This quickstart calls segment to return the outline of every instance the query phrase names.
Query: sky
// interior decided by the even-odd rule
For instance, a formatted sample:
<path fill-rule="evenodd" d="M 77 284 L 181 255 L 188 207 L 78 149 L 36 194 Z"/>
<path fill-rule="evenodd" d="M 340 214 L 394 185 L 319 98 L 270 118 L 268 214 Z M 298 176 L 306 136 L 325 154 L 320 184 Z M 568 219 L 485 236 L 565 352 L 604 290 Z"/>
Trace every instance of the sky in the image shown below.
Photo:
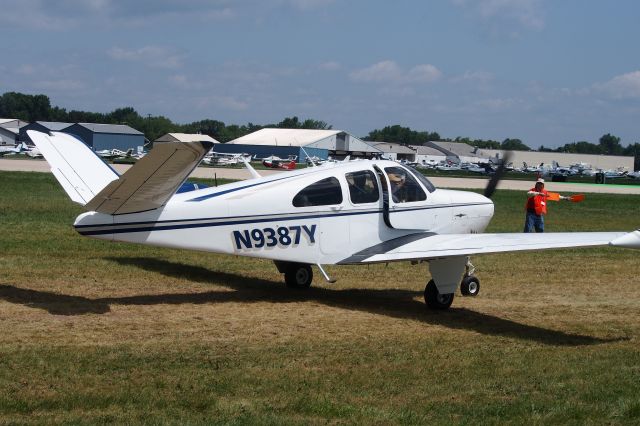
<path fill-rule="evenodd" d="M 640 2 L 633 0 L 600 1 L 582 0 L 259 0 L 0 0 L 0 94 L 11 91 L 49 95 L 53 106 L 101 113 L 132 105 L 141 115 L 163 115 L 180 124 L 212 118 L 229 124 L 276 123 L 289 116 L 321 120 L 357 136 L 365 136 L 371 130 L 397 124 L 417 130 L 435 131 L 445 138 L 464 137 L 499 140 L 518 138 L 531 147 L 555 147 L 582 140 L 596 143 L 605 132 L 621 137 L 623 146 L 640 140 Z"/>

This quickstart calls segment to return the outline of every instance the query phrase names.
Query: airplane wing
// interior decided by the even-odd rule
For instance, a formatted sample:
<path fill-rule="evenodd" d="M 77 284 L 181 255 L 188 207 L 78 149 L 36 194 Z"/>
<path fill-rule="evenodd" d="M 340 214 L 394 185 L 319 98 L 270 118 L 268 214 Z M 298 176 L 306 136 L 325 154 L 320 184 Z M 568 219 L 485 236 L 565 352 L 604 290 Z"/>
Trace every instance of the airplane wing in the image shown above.
<path fill-rule="evenodd" d="M 632 248 L 640 248 L 640 229 L 632 232 L 582 232 L 560 233 L 507 233 L 485 234 L 437 234 L 425 232 L 411 234 L 378 244 L 361 251 L 337 263 L 348 264 L 386 262 L 406 260 L 425 260 L 450 257 L 517 251 L 609 245 Z"/>
<path fill-rule="evenodd" d="M 122 214 L 138 212 L 155 209 L 164 205 L 183 183 L 213 145 L 209 142 L 168 142 L 158 144 L 118 179 L 108 185 L 86 204 L 85 208 L 90 211 L 95 211 L 108 214 Z"/>

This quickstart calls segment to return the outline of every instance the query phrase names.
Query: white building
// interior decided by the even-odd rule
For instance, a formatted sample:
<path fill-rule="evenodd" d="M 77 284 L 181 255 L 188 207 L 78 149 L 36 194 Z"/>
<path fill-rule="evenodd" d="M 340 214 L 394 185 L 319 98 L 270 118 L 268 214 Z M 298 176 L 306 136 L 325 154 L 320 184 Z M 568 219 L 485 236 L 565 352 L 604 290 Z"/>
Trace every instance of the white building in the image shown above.
<path fill-rule="evenodd" d="M 421 165 L 433 165 L 437 164 L 446 160 L 446 155 L 442 152 L 430 146 L 416 145 L 411 145 L 411 148 L 415 150 L 415 162 Z"/>
<path fill-rule="evenodd" d="M 367 141 L 366 143 L 378 150 L 382 152 L 382 153 L 385 158 L 397 161 L 404 160 L 411 162 L 416 162 L 416 151 L 409 146 L 396 143 L 384 142 L 379 142 Z"/>
<path fill-rule="evenodd" d="M 530 166 L 537 166 L 541 164 L 550 165 L 555 161 L 563 167 L 567 167 L 573 164 L 581 163 L 590 165 L 593 169 L 604 169 L 602 170 L 616 169 L 621 167 L 629 171 L 633 171 L 634 167 L 634 156 L 622 156 L 587 154 L 582 154 L 551 152 L 523 151 L 510 151 L 511 155 L 511 161 L 516 168 L 522 167 L 525 162 Z M 478 152 L 485 156 L 494 158 L 498 157 L 503 159 L 505 151 L 500 150 L 480 149 Z"/>
<path fill-rule="evenodd" d="M 8 119 L 0 119 L 0 145 L 16 145 L 19 138 L 20 127 L 21 128 L 28 124 L 18 119 Z"/>
<path fill-rule="evenodd" d="M 174 133 L 168 133 L 156 139 L 154 142 L 206 142 L 219 143 L 218 141 L 208 135 L 198 134 Z"/>
<path fill-rule="evenodd" d="M 370 157 L 379 155 L 380 151 L 372 147 L 358 138 L 342 130 L 287 129 L 277 128 L 265 128 L 223 144 L 217 145 L 216 150 L 224 146 L 231 150 L 231 146 L 243 145 L 242 152 L 249 153 L 260 159 L 272 155 L 284 156 L 295 155 L 303 162 L 306 158 L 306 154 L 325 159 L 329 156 L 340 158 L 349 155 L 355 157 Z"/>

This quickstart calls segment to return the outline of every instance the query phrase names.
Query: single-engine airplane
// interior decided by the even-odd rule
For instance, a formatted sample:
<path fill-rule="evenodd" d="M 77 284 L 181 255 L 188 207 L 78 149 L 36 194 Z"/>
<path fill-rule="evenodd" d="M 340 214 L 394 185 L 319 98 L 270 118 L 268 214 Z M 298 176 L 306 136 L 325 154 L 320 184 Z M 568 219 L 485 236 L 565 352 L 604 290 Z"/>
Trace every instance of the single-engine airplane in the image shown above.
<path fill-rule="evenodd" d="M 274 168 L 279 168 L 287 170 L 294 170 L 296 167 L 296 162 L 297 156 L 290 156 L 286 160 L 273 155 L 262 159 L 262 163 L 265 167 Z"/>
<path fill-rule="evenodd" d="M 499 181 L 501 170 L 497 170 L 487 186 L 485 196 L 471 192 L 438 189 L 419 172 L 389 160 L 368 160 L 332 163 L 291 172 L 261 177 L 250 167 L 254 178 L 217 187 L 175 193 L 210 148 L 210 142 L 177 142 L 157 144 L 148 154 L 120 176 L 82 142 L 73 136 L 58 132 L 46 133 L 27 131 L 50 165 L 53 173 L 72 200 L 84 206 L 87 212 L 77 216 L 74 226 L 79 234 L 93 238 L 247 256 L 273 260 L 289 287 L 309 288 L 313 275 L 311 265 L 316 265 L 326 280 L 332 282 L 322 265 L 348 265 L 398 261 L 428 261 L 431 278 L 424 291 L 426 306 L 435 309 L 448 309 L 459 285 L 463 295 L 477 295 L 480 287 L 469 259 L 471 255 L 525 250 L 606 245 L 640 248 L 640 230 L 629 232 L 528 233 L 482 233 L 494 214 L 494 205 L 490 199 Z"/>

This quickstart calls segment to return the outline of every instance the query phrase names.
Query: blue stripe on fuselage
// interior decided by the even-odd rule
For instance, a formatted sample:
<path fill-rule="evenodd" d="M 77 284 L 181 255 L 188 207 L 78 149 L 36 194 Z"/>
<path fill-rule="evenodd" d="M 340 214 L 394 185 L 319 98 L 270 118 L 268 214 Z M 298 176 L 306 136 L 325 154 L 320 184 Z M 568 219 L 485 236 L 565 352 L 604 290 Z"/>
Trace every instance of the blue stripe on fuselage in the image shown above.
<path fill-rule="evenodd" d="M 173 220 L 109 224 L 81 225 L 75 226 L 76 230 L 82 235 L 98 235 L 122 233 L 131 233 L 181 229 L 224 226 L 241 224 L 273 222 L 284 220 L 302 220 L 322 218 L 360 215 L 371 214 L 379 214 L 383 213 L 383 209 L 373 209 L 371 210 L 359 210 L 348 212 L 321 212 L 306 214 L 293 215 L 290 213 L 283 213 L 278 215 L 244 216 L 238 216 L 231 218 L 212 218 L 190 219 Z M 455 204 L 431 206 L 426 206 L 396 210 L 391 213 L 398 213 L 423 210 L 481 205 L 487 205 L 491 203 L 466 203 L 464 204 Z M 118 227 L 129 226 L 131 225 L 148 225 L 137 227 L 112 229 Z M 82 231 L 81 229 L 88 228 L 95 228 L 100 227 L 104 229 Z M 178 224 L 168 225 L 157 225 L 163 223 L 177 223 Z M 196 221 L 210 221 L 203 223 L 191 223 Z M 263 217 L 265 216 L 276 216 L 274 217 Z"/>

